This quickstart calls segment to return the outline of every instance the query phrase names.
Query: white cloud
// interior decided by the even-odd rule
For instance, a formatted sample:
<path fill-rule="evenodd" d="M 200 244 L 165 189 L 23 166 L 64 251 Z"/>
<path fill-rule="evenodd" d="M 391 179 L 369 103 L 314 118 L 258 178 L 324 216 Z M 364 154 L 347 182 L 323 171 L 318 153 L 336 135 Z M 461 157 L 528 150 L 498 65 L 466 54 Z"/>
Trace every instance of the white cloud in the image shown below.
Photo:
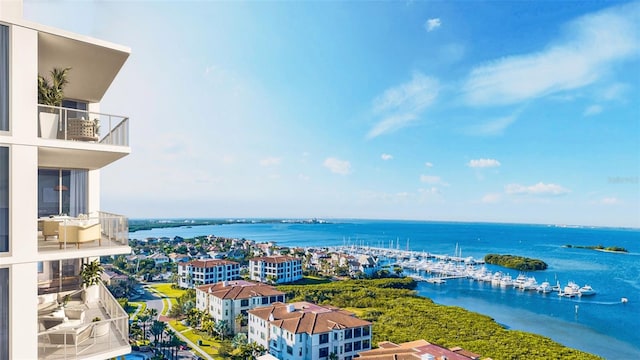
<path fill-rule="evenodd" d="M 469 127 L 467 132 L 471 135 L 482 136 L 491 136 L 502 135 L 505 129 L 513 123 L 517 118 L 517 114 L 499 118 L 488 121 L 482 124 L 476 125 Z"/>
<path fill-rule="evenodd" d="M 587 107 L 583 113 L 583 116 L 592 116 L 601 113 L 603 109 L 602 106 L 598 105 L 592 105 L 588 107 Z"/>
<path fill-rule="evenodd" d="M 481 200 L 482 203 L 488 203 L 488 204 L 492 203 L 496 203 L 500 201 L 502 196 L 501 194 L 497 193 L 491 193 L 484 195 Z"/>
<path fill-rule="evenodd" d="M 442 177 L 431 175 L 422 175 L 421 174 L 420 179 L 421 182 L 433 185 L 440 185 L 447 186 L 449 185 L 440 178 Z"/>
<path fill-rule="evenodd" d="M 441 20 L 438 18 L 431 18 L 426 21 L 424 26 L 427 31 L 430 32 L 440 27 L 441 25 Z"/>
<path fill-rule="evenodd" d="M 300 173 L 302 174 L 298 174 L 298 179 L 302 180 L 303 181 L 308 181 L 310 180 L 310 176 Z"/>
<path fill-rule="evenodd" d="M 486 159 L 482 158 L 480 159 L 476 159 L 470 160 L 466 165 L 472 168 L 488 168 L 497 167 L 501 166 L 501 164 L 498 160 L 494 159 Z"/>
<path fill-rule="evenodd" d="M 260 163 L 261 166 L 266 167 L 270 166 L 279 165 L 281 162 L 281 158 L 275 157 L 266 157 L 268 158 L 261 159 L 259 163 Z"/>
<path fill-rule="evenodd" d="M 437 96 L 439 91 L 439 84 L 437 80 L 426 76 L 420 73 L 414 73 L 412 77 L 411 81 L 388 89 L 381 95 L 374 99 L 373 103 L 372 112 L 379 120 L 367 134 L 367 138 L 372 138 L 401 129 L 419 117 L 426 108 L 433 103 Z"/>
<path fill-rule="evenodd" d="M 525 186 L 518 184 L 509 184 L 505 186 L 505 193 L 512 195 L 518 195 L 551 196 L 555 196 L 564 195 L 570 192 L 570 190 L 556 184 L 547 184 L 540 182 L 536 184 L 529 186 Z"/>
<path fill-rule="evenodd" d="M 331 172 L 343 175 L 348 175 L 351 171 L 351 166 L 350 162 L 331 157 L 324 160 L 323 165 L 331 171 Z"/>
<path fill-rule="evenodd" d="M 235 162 L 235 157 L 233 155 L 225 154 L 222 158 L 222 162 L 225 164 L 231 164 Z"/>
<path fill-rule="evenodd" d="M 425 166 L 428 168 L 432 168 L 433 166 L 434 165 L 430 162 L 425 162 Z"/>
<path fill-rule="evenodd" d="M 381 155 L 381 159 L 386 161 L 389 160 L 393 159 L 393 156 L 389 154 L 384 153 Z"/>
<path fill-rule="evenodd" d="M 606 197 L 602 199 L 601 198 L 601 203 L 607 205 L 615 205 L 620 203 L 620 201 L 618 198 L 614 197 Z"/>
<path fill-rule="evenodd" d="M 463 90 L 468 103 L 474 105 L 500 105 L 511 104 L 542 96 L 579 88 L 593 83 L 602 78 L 616 62 L 637 56 L 640 52 L 640 18 L 640 3 L 632 3 L 579 18 L 568 24 L 561 40 L 550 44 L 543 51 L 522 55 L 508 56 L 479 66 L 472 70 L 467 79 Z"/>

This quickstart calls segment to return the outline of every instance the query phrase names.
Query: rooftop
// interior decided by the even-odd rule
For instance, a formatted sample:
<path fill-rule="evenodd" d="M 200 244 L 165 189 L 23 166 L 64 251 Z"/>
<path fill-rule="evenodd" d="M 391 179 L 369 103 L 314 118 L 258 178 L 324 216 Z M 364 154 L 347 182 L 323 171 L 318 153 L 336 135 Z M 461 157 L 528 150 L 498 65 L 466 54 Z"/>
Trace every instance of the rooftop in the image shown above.
<path fill-rule="evenodd" d="M 295 334 L 302 333 L 306 333 L 311 335 L 325 333 L 333 330 L 367 326 L 371 325 L 370 322 L 356 318 L 352 313 L 346 311 L 335 307 L 323 306 L 307 302 L 297 302 L 289 304 L 279 303 L 274 303 L 270 306 L 263 307 L 250 310 L 249 313 L 262 319 L 270 322 L 270 324 Z"/>
<path fill-rule="evenodd" d="M 271 296 L 285 295 L 285 293 L 277 290 L 272 286 L 260 283 L 249 282 L 242 280 L 232 281 L 220 282 L 210 285 L 199 286 L 197 289 L 208 293 L 211 295 L 221 299 L 249 299 L 254 297 Z"/>

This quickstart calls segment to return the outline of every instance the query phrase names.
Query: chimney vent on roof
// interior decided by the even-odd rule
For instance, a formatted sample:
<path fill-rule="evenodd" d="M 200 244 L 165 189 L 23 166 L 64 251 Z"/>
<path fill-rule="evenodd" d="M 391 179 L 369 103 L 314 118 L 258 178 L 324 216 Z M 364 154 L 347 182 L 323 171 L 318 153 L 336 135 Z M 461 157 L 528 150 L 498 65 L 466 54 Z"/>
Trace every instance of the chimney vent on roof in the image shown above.
<path fill-rule="evenodd" d="M 225 287 L 229 284 L 228 283 L 226 280 L 222 282 L 222 286 Z"/>
<path fill-rule="evenodd" d="M 287 313 L 290 313 L 294 311 L 295 309 L 294 304 L 287 304 L 287 309 L 286 307 Z"/>
<path fill-rule="evenodd" d="M 421 360 L 435 360 L 435 356 L 432 355 L 428 353 L 426 353 L 421 355 Z"/>

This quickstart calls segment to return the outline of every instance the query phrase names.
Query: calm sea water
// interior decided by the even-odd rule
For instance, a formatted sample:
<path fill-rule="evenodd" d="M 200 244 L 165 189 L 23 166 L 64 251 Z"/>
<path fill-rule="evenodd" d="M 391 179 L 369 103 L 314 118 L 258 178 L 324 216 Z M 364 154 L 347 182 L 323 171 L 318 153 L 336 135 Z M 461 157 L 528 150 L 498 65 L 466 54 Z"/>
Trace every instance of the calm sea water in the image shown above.
<path fill-rule="evenodd" d="M 411 250 L 453 255 L 456 245 L 462 250 L 462 255 L 480 258 L 489 253 L 511 254 L 541 259 L 550 266 L 547 270 L 528 274 L 535 276 L 539 283 L 546 280 L 554 284 L 557 278 L 563 287 L 569 281 L 574 281 L 580 285 L 589 284 L 598 292 L 594 297 L 576 299 L 560 298 L 554 293 L 543 295 L 533 292 L 495 288 L 488 284 L 473 282 L 466 279 L 452 280 L 443 285 L 421 283 L 418 288 L 419 293 L 441 304 L 458 306 L 493 317 L 498 322 L 507 327 L 541 334 L 563 344 L 611 359 L 640 359 L 640 229 L 574 228 L 536 225 L 391 221 L 335 220 L 328 224 L 239 224 L 159 229 L 131 233 L 130 238 L 142 239 L 146 237 L 175 236 L 190 237 L 213 234 L 219 236 L 251 239 L 260 242 L 272 241 L 284 246 L 326 246 L 352 244 L 386 247 L 393 246 Z M 563 248 L 563 244 L 619 246 L 629 249 L 629 254 L 604 253 L 590 250 Z M 628 304 L 621 303 L 622 296 L 628 298 Z M 515 278 L 518 272 L 506 270 Z M 488 266 L 493 271 L 504 268 Z"/>

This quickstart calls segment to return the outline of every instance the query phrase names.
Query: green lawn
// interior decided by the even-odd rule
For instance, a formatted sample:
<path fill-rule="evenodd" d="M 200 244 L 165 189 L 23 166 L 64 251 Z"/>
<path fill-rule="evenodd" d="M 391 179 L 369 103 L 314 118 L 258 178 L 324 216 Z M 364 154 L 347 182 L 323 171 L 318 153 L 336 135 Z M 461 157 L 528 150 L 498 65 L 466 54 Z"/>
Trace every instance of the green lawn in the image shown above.
<path fill-rule="evenodd" d="M 134 309 L 134 313 L 135 311 L 135 309 L 139 307 L 139 310 L 137 314 L 141 314 L 142 312 L 146 310 L 147 305 L 146 302 L 129 302 L 129 306 L 130 304 Z M 138 315 L 137 315 L 131 320 L 136 320 Z"/>
<path fill-rule="evenodd" d="M 212 339 L 205 335 L 201 335 L 194 332 L 194 330 L 181 324 L 180 321 L 173 320 L 169 322 L 176 330 L 186 337 L 195 344 L 198 345 L 198 340 L 202 340 L 202 345 L 194 350 L 198 351 L 199 350 L 206 353 L 211 356 L 215 358 L 221 358 L 218 353 L 218 349 L 220 345 L 220 341 Z"/>
<path fill-rule="evenodd" d="M 165 283 L 161 284 L 156 284 L 149 286 L 151 287 L 167 296 L 169 298 L 177 298 L 184 294 L 185 290 L 172 288 L 172 284 L 170 283 Z"/>

